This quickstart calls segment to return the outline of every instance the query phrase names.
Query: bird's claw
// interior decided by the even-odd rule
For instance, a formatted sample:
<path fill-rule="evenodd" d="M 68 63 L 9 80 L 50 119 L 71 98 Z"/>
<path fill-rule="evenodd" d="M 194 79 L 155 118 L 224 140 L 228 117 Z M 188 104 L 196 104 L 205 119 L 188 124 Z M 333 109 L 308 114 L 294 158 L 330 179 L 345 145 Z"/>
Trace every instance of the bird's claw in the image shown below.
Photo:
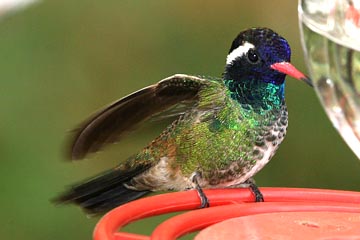
<path fill-rule="evenodd" d="M 207 197 L 203 191 L 201 187 L 198 182 L 198 180 L 197 178 L 201 175 L 198 173 L 196 173 L 193 179 L 194 184 L 195 182 L 195 187 L 200 199 L 201 203 L 199 208 L 202 209 L 200 208 L 205 208 L 210 207 L 210 205 L 209 201 Z"/>
<path fill-rule="evenodd" d="M 254 182 L 250 181 L 249 183 L 249 187 L 253 194 L 254 194 L 255 198 L 255 202 L 264 202 L 264 198 L 263 195 L 259 189 Z"/>
<path fill-rule="evenodd" d="M 204 193 L 202 189 L 201 188 L 197 188 L 197 191 L 200 198 L 201 203 L 199 208 L 205 208 L 210 207 L 209 201 L 207 197 Z"/>

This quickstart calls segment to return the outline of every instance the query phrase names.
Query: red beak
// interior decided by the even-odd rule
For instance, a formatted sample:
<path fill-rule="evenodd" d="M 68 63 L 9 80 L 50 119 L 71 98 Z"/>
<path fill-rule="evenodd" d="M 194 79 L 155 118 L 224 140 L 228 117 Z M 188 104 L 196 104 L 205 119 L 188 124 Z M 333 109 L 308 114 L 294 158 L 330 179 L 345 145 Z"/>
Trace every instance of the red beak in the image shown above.
<path fill-rule="evenodd" d="M 291 64 L 288 62 L 278 62 L 280 63 L 275 63 L 270 66 L 273 69 L 277 71 L 288 75 L 296 79 L 303 81 L 309 85 L 309 86 L 313 87 L 313 85 L 311 79 L 298 70 Z"/>

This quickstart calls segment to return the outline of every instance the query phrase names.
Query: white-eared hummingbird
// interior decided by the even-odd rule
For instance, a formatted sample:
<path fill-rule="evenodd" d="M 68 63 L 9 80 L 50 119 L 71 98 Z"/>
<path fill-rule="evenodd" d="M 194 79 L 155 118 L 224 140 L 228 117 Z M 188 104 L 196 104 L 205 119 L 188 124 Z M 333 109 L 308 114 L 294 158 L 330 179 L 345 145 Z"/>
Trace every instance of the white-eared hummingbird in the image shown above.
<path fill-rule="evenodd" d="M 196 188 L 201 198 L 201 207 L 207 206 L 208 202 L 202 188 L 251 187 L 256 197 L 256 202 L 264 199 L 251 178 L 266 165 L 274 154 L 285 136 L 288 123 L 288 115 L 284 97 L 285 75 L 304 81 L 311 86 L 311 80 L 290 64 L 291 51 L 288 42 L 269 28 L 252 28 L 242 32 L 234 39 L 226 59 L 225 71 L 222 78 L 209 78 L 178 74 L 174 75 L 126 96 L 106 107 L 90 118 L 77 130 L 72 142 L 70 153 L 73 160 L 82 159 L 88 154 L 103 148 L 108 144 L 117 141 L 124 132 L 160 115 L 164 117 L 177 115 L 176 119 L 156 138 L 140 151 L 126 159 L 121 160 L 118 166 L 73 187 L 56 199 L 57 202 L 78 204 L 89 213 L 102 213 L 117 206 L 141 197 L 152 191 L 181 191 Z"/>

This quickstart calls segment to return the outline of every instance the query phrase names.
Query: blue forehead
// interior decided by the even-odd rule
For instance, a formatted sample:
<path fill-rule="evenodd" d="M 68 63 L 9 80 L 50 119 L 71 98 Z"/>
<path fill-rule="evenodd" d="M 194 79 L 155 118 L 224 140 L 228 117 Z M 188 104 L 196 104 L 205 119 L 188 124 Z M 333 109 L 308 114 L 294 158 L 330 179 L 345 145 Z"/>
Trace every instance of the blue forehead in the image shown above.
<path fill-rule="evenodd" d="M 261 56 L 261 58 L 271 64 L 277 62 L 281 62 L 283 61 L 290 62 L 291 54 L 291 50 L 289 45 L 287 41 L 281 37 L 277 35 L 277 38 L 271 39 L 263 39 L 263 41 L 262 42 L 260 38 L 259 41 L 256 45 L 257 46 L 256 48 Z"/>

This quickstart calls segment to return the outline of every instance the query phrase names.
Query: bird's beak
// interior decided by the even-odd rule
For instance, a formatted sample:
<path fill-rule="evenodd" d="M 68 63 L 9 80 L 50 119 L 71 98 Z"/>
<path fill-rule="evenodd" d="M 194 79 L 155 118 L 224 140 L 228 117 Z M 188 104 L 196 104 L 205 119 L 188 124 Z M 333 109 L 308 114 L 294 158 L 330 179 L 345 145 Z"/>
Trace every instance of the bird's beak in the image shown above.
<path fill-rule="evenodd" d="M 313 87 L 312 80 L 294 67 L 293 65 L 288 62 L 277 62 L 279 63 L 275 63 L 270 66 L 273 69 L 277 71 L 288 75 L 296 79 L 303 81 L 309 85 L 309 86 Z"/>

